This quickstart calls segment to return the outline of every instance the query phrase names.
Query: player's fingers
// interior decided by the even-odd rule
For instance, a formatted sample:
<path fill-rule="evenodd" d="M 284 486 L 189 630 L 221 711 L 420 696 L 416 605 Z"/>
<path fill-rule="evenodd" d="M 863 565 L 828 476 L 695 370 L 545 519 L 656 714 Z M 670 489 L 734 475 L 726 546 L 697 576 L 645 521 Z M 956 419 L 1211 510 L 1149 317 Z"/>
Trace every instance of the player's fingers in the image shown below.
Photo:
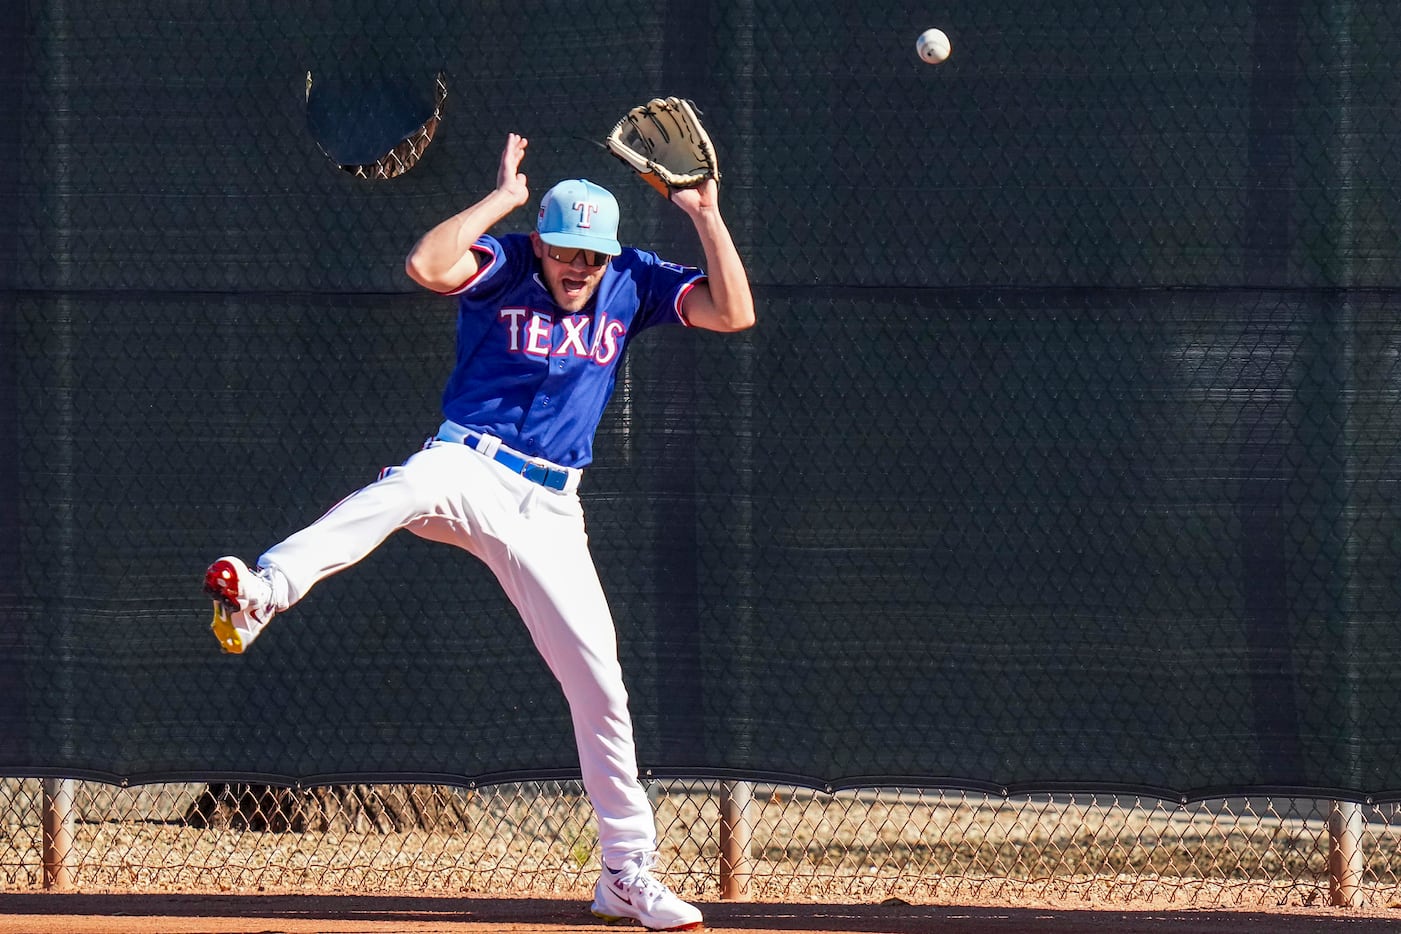
<path fill-rule="evenodd" d="M 510 134 L 502 153 L 502 165 L 517 166 L 523 158 L 528 141 L 514 134 Z"/>
<path fill-rule="evenodd" d="M 528 142 L 525 138 L 513 133 L 508 135 L 507 142 L 501 156 L 497 182 L 499 187 L 503 188 L 515 186 L 525 187 L 525 176 L 519 172 L 519 166 L 523 159 Z"/>

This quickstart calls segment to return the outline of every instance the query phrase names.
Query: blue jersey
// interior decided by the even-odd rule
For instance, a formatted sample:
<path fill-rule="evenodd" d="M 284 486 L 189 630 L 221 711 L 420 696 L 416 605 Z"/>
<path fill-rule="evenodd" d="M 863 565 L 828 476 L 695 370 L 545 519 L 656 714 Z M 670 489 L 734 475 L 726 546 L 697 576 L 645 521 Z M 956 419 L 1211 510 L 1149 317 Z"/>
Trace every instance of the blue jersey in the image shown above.
<path fill-rule="evenodd" d="M 457 360 L 443 394 L 443 415 L 464 427 L 498 436 L 509 448 L 568 467 L 583 467 L 591 462 L 594 433 L 614 388 L 617 371 L 629 340 L 644 329 L 659 324 L 686 324 L 679 309 L 686 294 L 705 275 L 700 269 L 665 262 L 654 254 L 626 247 L 607 265 L 594 296 L 583 311 L 571 314 L 558 308 L 542 278 L 528 235 L 514 234 L 482 237 L 472 248 L 478 252 L 479 272 L 454 294 L 460 295 L 457 328 Z"/>

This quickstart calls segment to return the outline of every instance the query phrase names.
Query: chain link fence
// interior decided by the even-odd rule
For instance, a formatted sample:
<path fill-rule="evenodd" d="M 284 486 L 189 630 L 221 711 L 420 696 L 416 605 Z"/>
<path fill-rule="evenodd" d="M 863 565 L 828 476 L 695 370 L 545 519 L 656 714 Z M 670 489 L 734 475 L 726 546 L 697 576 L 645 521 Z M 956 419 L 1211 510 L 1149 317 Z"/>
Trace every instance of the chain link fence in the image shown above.
<path fill-rule="evenodd" d="M 1396 805 L 1354 805 L 1310 799 L 1218 799 L 1189 803 L 1107 794 L 994 795 L 950 790 L 875 788 L 830 793 L 792 786 L 673 780 L 647 784 L 657 813 L 663 875 L 683 895 L 701 899 L 912 901 L 925 903 L 962 898 L 1262 908 L 1338 904 L 1380 907 L 1396 902 L 1401 878 L 1401 818 Z M 0 785 L 0 886 L 11 891 L 49 886 L 170 891 L 466 891 L 483 893 L 586 896 L 600 870 L 591 809 L 577 782 L 532 782 L 475 787 L 376 785 L 281 789 L 250 785 L 169 784 L 123 787 L 83 781 L 9 780 Z M 738 858 L 725 857 L 726 835 L 743 840 Z M 725 815 L 737 799 L 739 820 Z M 65 813 L 43 815 L 70 800 Z M 65 852 L 54 859 L 54 838 Z"/>

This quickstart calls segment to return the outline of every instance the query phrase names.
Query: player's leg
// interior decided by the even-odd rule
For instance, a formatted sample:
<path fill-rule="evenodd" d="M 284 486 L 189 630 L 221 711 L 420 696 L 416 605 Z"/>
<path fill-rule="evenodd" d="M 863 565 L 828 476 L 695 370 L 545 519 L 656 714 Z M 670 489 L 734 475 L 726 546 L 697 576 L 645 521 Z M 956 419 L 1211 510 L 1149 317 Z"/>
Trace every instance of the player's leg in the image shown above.
<path fill-rule="evenodd" d="M 252 569 L 232 555 L 218 559 L 206 572 L 205 589 L 216 605 L 212 628 L 226 652 L 242 653 L 276 615 L 302 599 L 317 582 L 362 560 L 396 530 L 415 523 L 452 521 L 451 511 L 443 505 L 462 501 L 456 487 L 467 480 L 458 469 L 481 458 L 456 446 L 435 444 L 413 455 L 402 465 L 384 470 L 376 481 L 345 498 L 315 522 L 267 550 Z"/>
<path fill-rule="evenodd" d="M 459 468 L 472 462 L 459 447 L 436 443 L 414 454 L 402 465 L 386 468 L 375 481 L 346 497 L 311 524 L 266 551 L 259 559 L 260 566 L 274 568 L 286 579 L 288 607 L 298 602 L 320 581 L 363 560 L 392 533 L 427 517 L 452 518 L 450 504 L 461 501 L 457 488 L 465 481 Z"/>
<path fill-rule="evenodd" d="M 520 512 L 521 528 L 508 553 L 501 542 L 478 543 L 481 556 L 492 568 L 527 625 L 538 650 L 561 685 L 569 705 L 585 788 L 596 813 L 604 869 L 596 886 L 593 912 L 606 920 L 634 919 L 655 930 L 692 930 L 703 923 L 699 910 L 678 898 L 650 874 L 656 851 L 655 816 L 639 782 L 631 715 L 618 657 L 614 624 L 588 548 L 582 512 L 577 496 L 528 491 Z"/>

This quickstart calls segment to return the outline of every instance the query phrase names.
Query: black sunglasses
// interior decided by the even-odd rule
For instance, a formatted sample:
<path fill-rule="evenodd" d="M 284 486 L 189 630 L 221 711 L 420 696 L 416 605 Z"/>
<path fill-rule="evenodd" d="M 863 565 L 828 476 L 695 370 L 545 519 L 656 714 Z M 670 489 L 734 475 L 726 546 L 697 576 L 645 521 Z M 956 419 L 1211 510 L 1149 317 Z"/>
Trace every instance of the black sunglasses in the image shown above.
<path fill-rule="evenodd" d="M 612 256 L 604 252 L 579 248 L 569 248 L 553 246 L 548 246 L 547 255 L 555 261 L 566 264 L 572 264 L 576 258 L 582 254 L 584 262 L 587 266 L 596 267 L 604 265 Z"/>

